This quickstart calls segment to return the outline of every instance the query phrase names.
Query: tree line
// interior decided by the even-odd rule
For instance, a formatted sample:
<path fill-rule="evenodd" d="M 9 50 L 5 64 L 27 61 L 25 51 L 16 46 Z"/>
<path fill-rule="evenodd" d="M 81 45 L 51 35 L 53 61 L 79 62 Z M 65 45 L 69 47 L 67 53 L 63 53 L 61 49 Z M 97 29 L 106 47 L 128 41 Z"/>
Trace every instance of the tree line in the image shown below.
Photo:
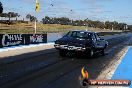
<path fill-rule="evenodd" d="M 0 3 L 0 15 L 3 11 L 3 6 L 1 2 Z"/>
<path fill-rule="evenodd" d="M 42 18 L 41 22 L 44 24 L 56 24 L 67 25 L 82 26 L 86 26 L 95 28 L 108 29 L 115 30 L 113 29 L 120 30 L 132 30 L 132 25 L 128 25 L 125 23 L 120 23 L 116 21 L 111 22 L 109 21 L 102 22 L 97 20 L 98 21 L 89 20 L 88 18 L 84 20 L 74 20 L 64 17 L 57 17 L 59 18 L 55 17 L 51 17 L 45 16 L 46 17 Z M 11 18 L 12 18 L 16 17 L 16 21 L 17 21 L 17 17 L 21 17 L 20 16 L 19 14 L 14 12 L 2 13 L 3 11 L 3 7 L 1 1 L 0 4 L 0 17 L 10 18 L 9 19 L 8 21 L 10 22 Z M 26 16 L 27 20 L 28 18 L 30 22 L 34 22 L 35 20 L 38 21 L 36 17 L 30 14 L 27 14 Z"/>
<path fill-rule="evenodd" d="M 11 18 L 15 18 L 16 16 L 16 20 L 18 16 L 19 17 L 21 16 L 17 13 L 13 12 L 9 12 L 7 13 L 2 13 L 1 12 L 0 17 L 9 18 L 9 22 L 11 19 Z"/>
<path fill-rule="evenodd" d="M 74 20 L 64 17 L 57 17 L 59 18 L 55 17 L 51 17 L 45 16 L 46 17 L 42 18 L 41 22 L 44 24 L 56 24 L 67 25 L 80 26 L 84 26 L 96 28 L 107 29 L 116 30 L 114 29 L 119 30 L 132 30 L 131 26 L 126 24 L 127 23 L 120 23 L 116 21 L 111 22 L 109 21 L 102 22 L 97 20 L 98 21 L 89 20 L 88 18 L 84 20 Z M 7 12 L 9 13 L 2 13 L 1 12 L 0 17 L 8 18 L 9 19 L 8 22 L 11 22 L 11 18 L 16 18 L 16 22 L 17 22 L 17 18 L 21 16 L 17 13 L 11 12 Z M 36 17 L 30 14 L 27 14 L 26 16 L 27 20 L 28 18 L 30 22 L 33 22 L 38 21 Z"/>
<path fill-rule="evenodd" d="M 128 29 L 128 25 L 125 23 L 120 23 L 116 21 L 111 22 L 109 21 L 102 22 L 97 20 L 98 21 L 89 20 L 88 18 L 84 20 L 72 20 L 68 18 L 64 17 L 58 17 L 60 18 L 52 17 L 54 18 L 46 16 L 44 18 L 43 17 L 41 22 L 44 24 L 58 24 L 67 25 L 82 26 L 86 26 L 96 28 L 106 29 L 110 29 L 115 30 L 113 29 L 120 30 L 127 30 Z"/>

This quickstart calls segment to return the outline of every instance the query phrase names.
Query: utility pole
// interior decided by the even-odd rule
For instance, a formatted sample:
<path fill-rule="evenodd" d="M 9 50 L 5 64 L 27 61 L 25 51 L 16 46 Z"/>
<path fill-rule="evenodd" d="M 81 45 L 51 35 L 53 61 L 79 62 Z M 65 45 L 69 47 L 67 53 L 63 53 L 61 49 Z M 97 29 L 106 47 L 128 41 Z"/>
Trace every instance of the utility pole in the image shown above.
<path fill-rule="evenodd" d="M 113 30 L 113 24 L 112 26 L 112 32 Z"/>
<path fill-rule="evenodd" d="M 74 10 L 70 10 L 71 16 L 72 17 L 73 11 Z M 71 17 L 71 25 L 73 25 L 73 20 Z"/>
<path fill-rule="evenodd" d="M 88 31 L 88 19 L 87 17 L 86 22 L 87 22 L 86 25 L 86 31 Z"/>
<path fill-rule="evenodd" d="M 104 31 L 105 29 L 105 20 L 104 22 Z"/>
<path fill-rule="evenodd" d="M 39 0 L 36 0 L 36 9 L 35 7 L 36 15 L 38 13 L 40 9 L 40 5 L 38 1 Z M 35 35 L 37 31 L 36 26 L 37 16 L 35 19 Z"/>

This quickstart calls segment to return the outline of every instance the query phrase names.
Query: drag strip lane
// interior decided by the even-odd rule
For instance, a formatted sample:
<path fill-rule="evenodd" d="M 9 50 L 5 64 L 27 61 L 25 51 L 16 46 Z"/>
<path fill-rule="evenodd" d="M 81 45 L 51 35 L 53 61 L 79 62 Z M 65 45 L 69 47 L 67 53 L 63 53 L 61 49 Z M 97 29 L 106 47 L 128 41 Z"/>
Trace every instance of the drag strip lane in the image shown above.
<path fill-rule="evenodd" d="M 35 73 L 33 73 L 28 70 L 28 72 L 32 73 L 29 75 L 21 75 L 22 77 L 18 79 L 19 78 L 14 79 L 18 82 L 15 83 L 15 81 L 12 82 L 14 82 L 13 84 L 10 80 L 11 83 L 7 83 L 11 85 L 8 86 L 21 85 L 23 85 L 29 82 L 29 84 L 26 86 L 31 86 L 34 82 L 32 83 L 32 80 L 31 80 L 31 84 L 30 83 L 30 81 L 27 81 L 26 77 L 29 79 L 34 79 L 32 78 L 34 78 L 33 74 L 37 74 L 37 77 L 36 75 L 34 81 L 35 79 L 42 80 L 46 80 L 47 82 L 46 78 L 45 78 L 46 76 L 48 80 L 49 79 L 49 83 L 48 81 L 45 85 L 44 84 L 46 82 L 39 83 L 41 82 L 39 80 L 38 83 L 37 82 L 36 80 L 35 83 L 37 84 L 43 85 L 42 84 L 44 85 L 43 86 L 45 86 L 44 88 L 48 85 L 47 84 L 51 83 L 52 82 L 59 77 L 59 79 L 62 75 L 61 76 L 57 76 L 57 77 L 56 79 L 56 74 L 63 72 L 63 74 L 67 74 L 67 73 L 72 71 L 70 70 L 74 70 L 74 69 L 82 67 L 82 65 L 87 64 L 91 64 L 91 67 L 96 61 L 96 59 L 92 60 L 84 60 L 78 59 L 80 60 L 76 60 L 74 59 L 76 58 L 71 59 L 69 58 L 65 58 L 64 62 L 62 61 L 55 63 L 57 64 L 52 64 L 53 65 L 45 68 L 45 67 L 40 68 L 42 69 L 38 68 L 40 70 L 36 70 L 33 72 Z M 38 59 L 43 59 L 47 57 L 48 58 L 54 59 L 54 58 L 58 59 L 59 57 L 58 58 L 57 53 L 53 53 L 55 54 L 47 54 L 47 56 L 43 55 L 45 56 L 39 57 L 35 57 Z M 128 38 L 123 37 L 121 40 L 117 41 L 112 40 L 111 39 L 111 43 L 113 41 L 112 46 L 114 45 L 113 43 L 116 42 L 115 45 L 118 43 L 118 44 L 121 43 L 121 42 L 126 40 Z M 45 72 L 46 72 L 45 69 L 48 69 L 49 70 L 47 74 L 47 76 L 44 74 L 43 73 L 43 71 Z M 21 65 L 25 63 L 26 63 L 24 69 L 27 65 L 28 68 L 26 60 L 25 62 L 20 64 L 21 63 L 16 63 Z M 20 79 L 22 79 L 23 77 L 23 79 L 26 83 L 21 82 Z M 41 73 L 42 75 L 42 76 L 40 75 L 39 77 L 39 72 L 39 71 L 42 71 Z M 28 65 L 29 64 L 33 64 L 34 63 L 29 61 Z M 41 60 L 37 63 L 40 64 L 38 63 L 43 62 Z M 36 59 L 34 59 L 34 62 L 36 62 Z M 32 75 L 30 78 L 29 76 L 32 74 Z M 103 57 L 99 57 L 100 59 Z M 98 60 L 100 63 L 100 64 L 102 63 Z M 18 65 L 14 65 L 14 67 L 16 66 Z M 20 69 L 18 68 L 20 67 L 16 68 L 16 69 Z M 54 76 L 50 76 L 51 75 L 49 74 L 53 75 Z M 72 61 L 72 60 L 75 60 L 73 62 Z M 55 65 L 56 65 L 58 66 L 56 67 Z M 75 61 L 75 63 L 72 63 L 74 62 Z M 6 84 L 3 86 L 4 87 Z M 60 59 L 62 59 L 61 57 Z M 61 68 L 62 66 L 62 70 Z M 11 69 L 10 67 L 9 69 Z M 49 78 L 49 77 L 50 77 L 52 78 Z M 33 87 L 35 88 L 35 86 Z M 24 88 L 26 88 L 25 86 Z M 42 78 L 44 79 L 41 79 Z"/>

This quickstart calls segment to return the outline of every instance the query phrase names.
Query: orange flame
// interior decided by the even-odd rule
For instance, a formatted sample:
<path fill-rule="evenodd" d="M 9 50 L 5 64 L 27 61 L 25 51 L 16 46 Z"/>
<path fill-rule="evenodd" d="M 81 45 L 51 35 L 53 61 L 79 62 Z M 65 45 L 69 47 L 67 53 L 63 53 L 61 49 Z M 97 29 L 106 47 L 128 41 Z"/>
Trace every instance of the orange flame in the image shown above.
<path fill-rule="evenodd" d="M 83 79 L 84 78 L 85 79 L 86 78 L 87 80 L 89 76 L 87 71 L 84 71 L 84 66 L 81 71 Z"/>

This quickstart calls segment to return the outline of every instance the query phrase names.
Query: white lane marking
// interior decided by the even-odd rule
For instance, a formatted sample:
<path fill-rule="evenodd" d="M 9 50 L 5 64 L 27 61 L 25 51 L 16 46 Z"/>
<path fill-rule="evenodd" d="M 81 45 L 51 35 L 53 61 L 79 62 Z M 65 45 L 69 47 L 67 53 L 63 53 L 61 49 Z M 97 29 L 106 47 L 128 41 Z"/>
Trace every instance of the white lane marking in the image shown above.
<path fill-rule="evenodd" d="M 116 63 L 112 64 L 111 65 L 113 66 L 105 70 L 105 71 L 109 72 L 106 74 L 105 75 L 105 79 L 111 79 L 119 65 L 126 54 L 129 48 L 128 46 L 127 49 Z M 94 87 L 89 87 L 92 88 L 128 88 L 130 87 L 120 86 L 98 86 Z M 96 78 L 99 79 L 101 77 Z M 104 74 L 103 71 L 102 73 Z M 112 70 L 109 70 L 110 69 Z M 108 70 L 109 71 L 107 71 L 107 70 Z M 103 77 L 103 79 L 104 79 L 104 78 Z"/>
<path fill-rule="evenodd" d="M 117 61 L 118 62 L 113 64 L 111 63 L 112 66 L 106 69 L 102 72 L 100 73 L 102 74 L 106 74 L 102 76 L 103 75 L 99 75 L 97 79 L 101 79 L 99 78 L 106 79 L 111 79 L 119 65 L 126 54 L 130 47 L 131 49 L 132 46 L 127 46 L 125 51 L 121 51 L 118 56 L 117 54 L 117 57 L 121 58 Z M 89 87 L 92 88 L 128 88 L 130 87 L 118 86 L 98 86 L 94 87 Z M 126 42 L 123 43 L 125 44 L 129 44 L 129 43 L 132 39 L 132 37 Z M 107 74 L 105 73 L 103 72 L 107 72 Z M 124 52 L 123 54 L 121 53 Z M 116 47 L 116 46 L 115 45 L 115 47 Z M 109 50 L 109 52 L 110 52 L 110 51 Z M 110 69 L 112 70 L 109 70 Z"/>

